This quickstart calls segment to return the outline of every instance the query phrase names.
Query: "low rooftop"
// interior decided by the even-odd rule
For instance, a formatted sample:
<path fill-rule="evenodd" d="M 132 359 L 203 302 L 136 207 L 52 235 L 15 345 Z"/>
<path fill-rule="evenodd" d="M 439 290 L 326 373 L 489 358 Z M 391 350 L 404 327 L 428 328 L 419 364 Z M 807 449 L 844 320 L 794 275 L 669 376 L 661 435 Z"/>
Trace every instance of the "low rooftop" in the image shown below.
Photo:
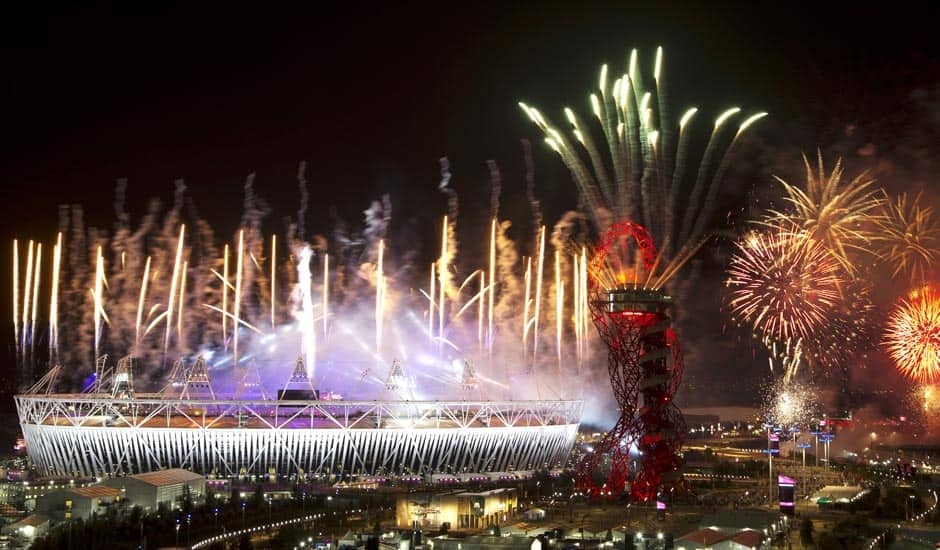
<path fill-rule="evenodd" d="M 121 495 L 121 491 L 117 488 L 101 485 L 93 485 L 91 486 L 81 487 L 66 489 L 67 492 L 84 497 L 89 498 L 118 497 Z"/>
<path fill-rule="evenodd" d="M 714 529 L 708 528 L 703 528 L 686 534 L 679 538 L 676 542 L 685 541 L 693 542 L 703 546 L 710 546 L 722 541 L 727 540 L 728 536 Z"/>
<path fill-rule="evenodd" d="M 724 510 L 704 516 L 698 525 L 703 528 L 709 528 L 725 532 L 735 532 L 746 529 L 761 530 L 777 524 L 781 517 L 781 513 L 752 509 L 746 510 Z"/>
<path fill-rule="evenodd" d="M 160 486 L 173 485 L 203 479 L 203 476 L 183 469 L 168 469 L 163 470 L 131 475 L 129 477 L 156 486 Z"/>

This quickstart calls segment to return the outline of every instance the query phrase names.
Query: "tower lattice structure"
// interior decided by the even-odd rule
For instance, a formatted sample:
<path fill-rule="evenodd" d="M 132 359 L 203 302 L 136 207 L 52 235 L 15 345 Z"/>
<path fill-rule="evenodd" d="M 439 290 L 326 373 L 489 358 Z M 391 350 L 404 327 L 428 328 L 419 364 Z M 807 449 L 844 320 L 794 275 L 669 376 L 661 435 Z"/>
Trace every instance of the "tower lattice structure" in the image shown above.
<path fill-rule="evenodd" d="M 648 232 L 638 224 L 624 220 L 613 225 L 602 236 L 592 256 L 589 284 L 589 306 L 593 322 L 608 350 L 608 368 L 613 391 L 619 407 L 620 418 L 601 442 L 579 465 L 577 476 L 579 488 L 592 494 L 622 492 L 629 480 L 631 497 L 635 500 L 647 500 L 656 496 L 661 489 L 678 481 L 681 459 L 678 455 L 685 430 L 684 419 L 672 400 L 681 380 L 683 368 L 682 353 L 667 311 L 673 299 L 658 289 L 652 289 L 638 283 L 621 283 L 608 289 L 597 277 L 611 263 L 608 258 L 612 248 L 624 239 L 635 239 L 647 274 L 654 269 L 657 259 L 656 249 Z M 598 468 L 609 457 L 611 466 L 605 482 L 595 478 Z M 638 452 L 636 472 L 630 480 L 630 448 L 634 443 Z"/>

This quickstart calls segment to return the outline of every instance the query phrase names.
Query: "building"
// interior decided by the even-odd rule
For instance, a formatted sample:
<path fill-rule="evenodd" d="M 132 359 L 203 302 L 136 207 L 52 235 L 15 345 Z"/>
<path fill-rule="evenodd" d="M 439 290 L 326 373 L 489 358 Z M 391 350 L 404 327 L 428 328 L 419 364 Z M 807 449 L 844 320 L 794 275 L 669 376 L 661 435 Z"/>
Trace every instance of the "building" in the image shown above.
<path fill-rule="evenodd" d="M 472 536 L 458 539 L 442 538 L 427 539 L 426 547 L 432 550 L 486 550 L 490 549 L 513 550 L 530 550 L 537 547 L 541 548 L 540 544 L 533 546 L 534 537 L 512 535 L 510 536 Z"/>
<path fill-rule="evenodd" d="M 546 519 L 546 510 L 539 508 L 530 508 L 524 512 L 524 517 L 526 521 L 540 521 Z"/>
<path fill-rule="evenodd" d="M 57 522 L 67 519 L 67 513 L 71 513 L 71 519 L 87 519 L 112 507 L 119 503 L 122 497 L 122 491 L 116 488 L 100 485 L 62 489 L 50 492 L 37 498 L 35 510 Z"/>
<path fill-rule="evenodd" d="M 759 532 L 752 530 L 744 530 L 727 540 L 729 550 L 759 550 L 765 547 L 766 538 Z"/>
<path fill-rule="evenodd" d="M 751 530 L 760 532 L 772 538 L 777 533 L 786 528 L 786 519 L 781 513 L 755 509 L 746 509 L 744 510 L 724 510 L 704 516 L 699 524 L 700 528 L 708 528 L 729 535 L 735 535 L 744 530 Z"/>
<path fill-rule="evenodd" d="M 19 536 L 24 538 L 30 540 L 37 536 L 42 536 L 48 532 L 50 525 L 50 518 L 40 514 L 32 514 L 19 521 L 3 526 L 0 530 L 3 534 Z"/>
<path fill-rule="evenodd" d="M 709 528 L 703 528 L 684 535 L 675 540 L 675 545 L 678 550 L 700 550 L 717 548 L 719 544 L 727 540 L 729 536 L 715 529 Z"/>
<path fill-rule="evenodd" d="M 174 468 L 226 477 L 267 474 L 272 470 L 281 475 L 308 475 L 342 479 L 351 476 L 424 476 L 440 473 L 480 473 L 561 468 L 565 465 L 577 434 L 583 403 L 579 401 L 549 400 L 535 401 L 467 401 L 237 400 L 169 397 L 159 394 L 135 394 L 131 400 L 119 399 L 103 393 L 73 394 L 40 393 L 14 396 L 30 459 L 43 475 L 78 477 L 123 475 Z"/>
<path fill-rule="evenodd" d="M 858 498 L 863 492 L 862 486 L 847 486 L 827 485 L 818 490 L 810 497 L 810 501 L 820 506 L 836 504 L 846 504 Z"/>
<path fill-rule="evenodd" d="M 53 479 L 40 479 L 32 481 L 0 482 L 0 504 L 9 504 L 19 508 L 31 511 L 35 508 L 37 498 L 60 489 L 86 486 L 94 482 L 93 480 L 81 479 L 75 480 Z"/>
<path fill-rule="evenodd" d="M 406 528 L 412 527 L 415 523 L 422 528 L 437 529 L 444 527 L 456 529 L 480 529 L 493 525 L 504 523 L 515 510 L 517 506 L 517 496 L 514 488 L 500 488 L 482 492 L 455 492 L 435 494 L 425 493 L 402 494 L 398 498 L 396 508 L 396 523 L 399 527 Z"/>
<path fill-rule="evenodd" d="M 179 507 L 183 499 L 188 498 L 197 503 L 202 501 L 205 497 L 206 491 L 206 479 L 201 475 L 181 469 L 171 469 L 114 478 L 102 481 L 101 485 L 122 491 L 130 506 L 140 506 L 144 511 L 157 510 L 162 504 L 172 509 Z"/>
<path fill-rule="evenodd" d="M 710 528 L 704 528 L 684 535 L 675 540 L 675 549 L 680 550 L 761 550 L 770 547 L 770 540 L 760 532 L 751 529 L 747 529 L 731 534 Z"/>

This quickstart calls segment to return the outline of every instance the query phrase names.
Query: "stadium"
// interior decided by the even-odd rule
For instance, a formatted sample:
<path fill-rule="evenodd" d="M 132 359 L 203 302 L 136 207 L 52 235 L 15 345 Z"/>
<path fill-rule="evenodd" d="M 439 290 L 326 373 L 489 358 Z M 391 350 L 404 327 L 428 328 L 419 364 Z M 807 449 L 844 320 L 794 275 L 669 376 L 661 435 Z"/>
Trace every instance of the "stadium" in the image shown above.
<path fill-rule="evenodd" d="M 43 476 L 104 476 L 176 468 L 223 477 L 270 474 L 308 476 L 342 479 L 364 476 L 394 478 L 440 474 L 478 474 L 563 467 L 576 438 L 583 402 L 571 400 L 524 401 L 433 401 L 320 399 L 317 393 L 296 400 L 299 390 L 282 390 L 276 399 L 216 399 L 204 369 L 191 368 L 182 384 L 160 393 L 134 393 L 128 368 L 119 366 L 105 381 L 79 394 L 52 393 L 55 369 L 28 392 L 14 397 L 30 458 Z"/>
<path fill-rule="evenodd" d="M 578 282 L 566 280 L 560 253 L 553 272 L 542 256 L 526 273 L 497 267 L 498 250 L 515 245 L 500 235 L 495 217 L 489 225 L 489 254 L 467 275 L 458 270 L 456 222 L 445 215 L 441 224 L 441 256 L 430 263 L 426 289 L 414 286 L 406 278 L 423 271 L 408 254 L 408 247 L 385 246 L 391 206 L 375 202 L 366 212 L 364 229 L 356 239 L 340 238 L 323 250 L 289 235 L 262 235 L 254 190 L 246 183 L 243 224 L 233 242 L 217 248 L 210 225 L 193 213 L 169 210 L 162 225 L 148 222 L 137 229 L 133 243 L 118 235 L 88 237 L 99 243 L 91 263 L 64 245 L 84 239 L 85 227 L 59 233 L 51 251 L 52 276 L 47 290 L 40 285 L 42 244 L 30 239 L 22 252 L 14 240 L 13 308 L 18 380 L 33 385 L 15 396 L 20 425 L 32 463 L 40 475 L 74 477 L 121 475 L 176 467 L 219 477 L 275 475 L 337 479 L 490 476 L 564 467 L 580 423 L 586 386 L 572 383 L 589 365 L 586 259 L 580 257 Z M 184 204 L 186 188 L 179 186 L 174 205 Z M 48 326 L 40 328 L 40 311 L 49 311 Z M 545 228 L 541 229 L 540 250 L 545 248 Z M 38 307 L 48 289 L 48 306 Z"/>

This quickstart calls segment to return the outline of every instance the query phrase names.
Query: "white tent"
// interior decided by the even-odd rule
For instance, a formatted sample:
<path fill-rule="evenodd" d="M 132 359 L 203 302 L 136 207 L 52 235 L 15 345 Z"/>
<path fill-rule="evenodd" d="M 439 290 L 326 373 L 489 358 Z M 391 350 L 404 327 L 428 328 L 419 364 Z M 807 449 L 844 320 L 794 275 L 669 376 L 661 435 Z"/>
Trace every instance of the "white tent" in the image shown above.
<path fill-rule="evenodd" d="M 527 521 L 535 521 L 544 520 L 546 516 L 546 510 L 539 508 L 532 508 L 525 511 L 524 516 Z"/>

